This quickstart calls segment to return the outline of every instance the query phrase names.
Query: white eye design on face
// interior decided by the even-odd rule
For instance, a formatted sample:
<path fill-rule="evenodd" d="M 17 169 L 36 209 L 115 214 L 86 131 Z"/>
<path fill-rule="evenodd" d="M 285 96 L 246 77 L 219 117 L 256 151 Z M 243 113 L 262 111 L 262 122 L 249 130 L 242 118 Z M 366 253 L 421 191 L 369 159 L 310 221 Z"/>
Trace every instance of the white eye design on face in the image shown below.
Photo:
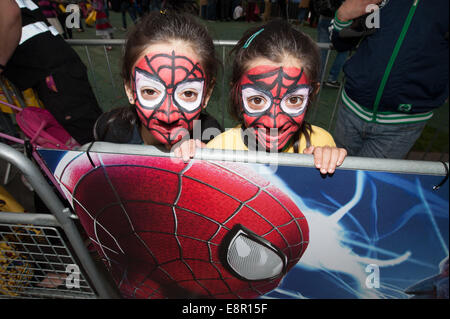
<path fill-rule="evenodd" d="M 189 112 L 193 111 L 199 108 L 201 105 L 203 98 L 204 84 L 204 80 L 196 80 L 192 81 L 185 82 L 178 84 L 175 90 L 174 95 L 174 99 L 178 106 Z"/>
<path fill-rule="evenodd" d="M 298 115 L 302 114 L 305 110 L 308 103 L 309 94 L 310 90 L 308 87 L 301 87 L 295 91 L 285 96 L 282 100 L 280 104 L 281 109 L 288 114 L 293 115 Z"/>
<path fill-rule="evenodd" d="M 148 109 L 153 109 L 161 104 L 166 95 L 166 89 L 164 85 L 160 82 L 151 77 L 148 76 L 138 70 L 137 69 L 135 73 L 136 77 L 136 87 L 137 97 L 139 101 L 141 106 Z"/>
<path fill-rule="evenodd" d="M 244 108 L 248 113 L 260 113 L 265 111 L 269 109 L 272 104 L 272 99 L 264 93 L 260 91 L 249 87 L 242 90 L 242 96 Z"/>

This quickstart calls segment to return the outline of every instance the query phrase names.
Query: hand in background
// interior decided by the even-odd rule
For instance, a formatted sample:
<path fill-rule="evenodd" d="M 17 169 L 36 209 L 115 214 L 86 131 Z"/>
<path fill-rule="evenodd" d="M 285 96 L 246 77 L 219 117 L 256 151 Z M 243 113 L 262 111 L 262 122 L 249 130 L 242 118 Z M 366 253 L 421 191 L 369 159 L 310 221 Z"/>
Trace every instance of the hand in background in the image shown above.
<path fill-rule="evenodd" d="M 336 14 L 338 19 L 343 22 L 349 21 L 359 17 L 368 13 L 366 10 L 367 6 L 373 4 L 378 5 L 382 0 L 346 0 L 339 8 Z"/>

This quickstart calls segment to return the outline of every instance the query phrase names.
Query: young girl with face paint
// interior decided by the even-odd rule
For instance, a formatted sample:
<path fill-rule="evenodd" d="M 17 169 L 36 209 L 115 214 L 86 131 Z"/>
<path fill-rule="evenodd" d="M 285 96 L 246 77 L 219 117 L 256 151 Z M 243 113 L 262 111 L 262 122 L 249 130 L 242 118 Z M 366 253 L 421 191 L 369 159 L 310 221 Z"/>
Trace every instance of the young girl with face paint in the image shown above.
<path fill-rule="evenodd" d="M 316 167 L 324 174 L 333 172 L 343 161 L 347 153 L 345 149 L 337 148 L 331 135 L 322 128 L 311 125 L 304 120 L 307 110 L 319 87 L 320 58 L 318 47 L 309 36 L 292 28 L 288 22 L 281 20 L 274 20 L 265 25 L 248 30 L 233 50 L 234 58 L 230 93 L 231 97 L 230 110 L 233 117 L 242 124 L 221 134 L 207 144 L 208 148 L 244 150 L 264 150 L 270 152 L 291 152 L 313 154 Z"/>
<path fill-rule="evenodd" d="M 129 35 L 126 44 L 122 67 L 122 74 L 126 93 L 130 103 L 129 107 L 117 109 L 103 114 L 97 121 L 94 131 L 97 140 L 120 143 L 156 145 L 163 145 L 168 149 L 174 150 L 176 156 L 186 159 L 193 156 L 196 146 L 200 147 L 208 140 L 193 139 L 192 132 L 195 125 L 201 125 L 201 131 L 212 127 L 221 130 L 218 122 L 204 111 L 213 90 L 218 65 L 213 42 L 206 29 L 189 16 L 175 13 L 155 11 L 142 18 Z"/>

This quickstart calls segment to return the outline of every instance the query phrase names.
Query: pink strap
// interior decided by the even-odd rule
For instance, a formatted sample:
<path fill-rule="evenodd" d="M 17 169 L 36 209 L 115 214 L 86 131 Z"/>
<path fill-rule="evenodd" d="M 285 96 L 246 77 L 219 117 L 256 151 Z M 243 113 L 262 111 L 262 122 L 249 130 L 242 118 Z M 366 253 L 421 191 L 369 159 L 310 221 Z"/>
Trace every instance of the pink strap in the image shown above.
<path fill-rule="evenodd" d="M 0 103 L 5 105 L 17 111 L 21 111 L 23 109 L 21 108 L 16 106 L 2 101 L 0 99 Z"/>
<path fill-rule="evenodd" d="M 39 136 L 41 132 L 47 124 L 47 121 L 43 120 L 45 121 L 42 121 L 38 129 L 33 137 L 30 142 L 32 145 L 34 142 Z"/>

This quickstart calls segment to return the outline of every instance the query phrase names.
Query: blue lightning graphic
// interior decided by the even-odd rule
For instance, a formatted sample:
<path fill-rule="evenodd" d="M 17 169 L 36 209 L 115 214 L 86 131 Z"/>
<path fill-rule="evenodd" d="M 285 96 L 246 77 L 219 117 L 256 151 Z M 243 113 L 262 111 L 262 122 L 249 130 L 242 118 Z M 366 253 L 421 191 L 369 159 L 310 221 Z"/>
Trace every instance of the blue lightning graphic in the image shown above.
<path fill-rule="evenodd" d="M 291 272 L 298 270 L 319 273 L 327 280 L 331 287 L 336 287 L 353 298 L 410 298 L 404 291 L 404 287 L 413 283 L 414 279 L 401 278 L 394 275 L 380 277 L 380 286 L 376 290 L 367 285 L 370 275 L 365 267 L 373 264 L 383 270 L 404 265 L 426 268 L 431 274 L 437 271 L 437 264 L 417 258 L 413 254 L 414 246 L 399 252 L 384 248 L 379 242 L 387 240 L 408 225 L 412 218 L 419 215 L 428 217 L 433 233 L 427 235 L 436 237 L 436 247 L 430 247 L 436 251 L 440 246 L 442 259 L 448 255 L 448 227 L 446 238 L 437 224 L 436 218 L 445 218 L 448 226 L 448 202 L 431 192 L 425 191 L 419 180 L 414 183 L 391 174 L 356 171 L 356 178 L 353 195 L 347 203 L 340 203 L 329 194 L 321 194 L 329 203 L 324 203 L 294 191 L 277 175 L 261 166 L 256 166 L 256 170 L 291 197 L 306 217 L 310 228 L 310 242 L 306 252 Z M 380 213 L 378 204 L 380 200 L 374 180 L 382 181 L 388 185 L 392 185 L 420 199 L 420 203 L 413 204 L 392 222 L 390 229 L 380 233 L 379 224 Z M 309 296 L 303 290 L 301 285 L 294 290 L 283 283 L 277 288 L 263 298 L 317 298 L 318 296 Z M 371 194 L 369 210 L 363 212 L 370 220 L 370 229 L 365 228 L 354 215 L 354 213 L 362 214 L 358 205 L 367 200 L 367 194 Z M 390 214 L 384 210 L 382 214 Z"/>

